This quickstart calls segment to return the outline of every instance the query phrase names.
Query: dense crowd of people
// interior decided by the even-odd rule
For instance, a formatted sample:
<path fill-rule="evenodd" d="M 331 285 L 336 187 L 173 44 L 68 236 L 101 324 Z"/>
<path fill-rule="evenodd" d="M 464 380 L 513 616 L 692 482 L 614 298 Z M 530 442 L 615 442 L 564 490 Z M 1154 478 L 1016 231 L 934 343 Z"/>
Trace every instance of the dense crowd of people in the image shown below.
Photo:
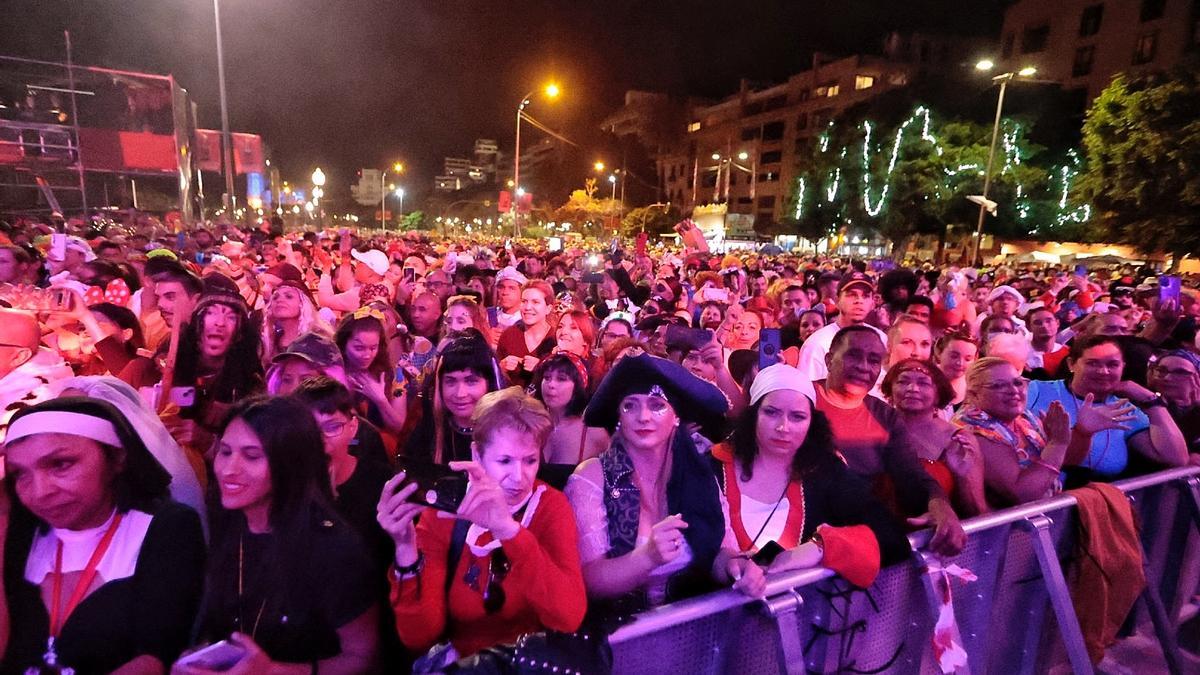
<path fill-rule="evenodd" d="M 895 265 L 809 254 L 711 253 L 701 247 L 590 242 L 554 252 L 536 240 L 431 241 L 415 235 L 372 235 L 344 229 L 285 233 L 280 221 L 169 232 L 156 223 L 21 223 L 0 225 L 0 414 L 5 488 L 0 494 L 0 672 L 353 673 L 403 669 L 471 671 L 535 648 L 547 662 L 566 655 L 545 636 L 596 636 L 639 610 L 724 587 L 761 598 L 767 573 L 824 566 L 865 589 L 884 567 L 910 556 L 908 532 L 931 527 L 930 552 L 952 559 L 968 542 L 960 520 L 1085 485 L 1200 462 L 1200 301 L 1195 282 L 1137 267 Z"/>

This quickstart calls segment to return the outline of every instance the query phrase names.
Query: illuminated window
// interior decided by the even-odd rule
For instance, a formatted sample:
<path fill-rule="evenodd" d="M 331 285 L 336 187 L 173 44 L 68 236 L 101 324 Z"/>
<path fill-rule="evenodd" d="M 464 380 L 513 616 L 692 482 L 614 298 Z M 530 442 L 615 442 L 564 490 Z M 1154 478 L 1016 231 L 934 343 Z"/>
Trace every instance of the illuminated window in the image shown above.
<path fill-rule="evenodd" d="M 1153 32 L 1142 35 L 1138 40 L 1135 49 L 1132 61 L 1133 65 L 1140 65 L 1149 63 L 1154 60 L 1156 54 L 1157 40 L 1157 32 Z"/>
<path fill-rule="evenodd" d="M 687 132 L 692 133 L 700 130 L 702 124 L 698 121 L 691 123 L 687 125 Z"/>
<path fill-rule="evenodd" d="M 864 90 L 873 87 L 875 83 L 875 76 L 857 75 L 855 79 L 855 90 Z"/>

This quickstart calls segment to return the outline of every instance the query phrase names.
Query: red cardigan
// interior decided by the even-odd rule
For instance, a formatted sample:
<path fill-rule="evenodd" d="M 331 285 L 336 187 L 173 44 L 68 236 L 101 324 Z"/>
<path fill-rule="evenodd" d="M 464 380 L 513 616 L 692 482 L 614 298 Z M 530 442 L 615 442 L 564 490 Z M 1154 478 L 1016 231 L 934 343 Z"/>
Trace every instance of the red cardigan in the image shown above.
<path fill-rule="evenodd" d="M 397 581 L 390 571 L 391 597 L 399 638 L 410 649 L 421 653 L 437 642 L 445 632 L 460 656 L 467 656 L 494 645 L 512 642 L 522 634 L 548 629 L 571 632 L 580 628 L 586 609 L 586 595 L 579 558 L 575 520 L 569 503 L 562 493 L 548 486 L 528 527 L 501 545 L 512 565 L 502 584 L 507 598 L 500 611 L 489 615 L 483 609 L 482 590 L 487 580 L 488 561 L 480 561 L 479 590 L 473 590 L 462 580 L 476 557 L 465 545 L 449 593 L 449 609 L 444 592 L 449 543 L 455 520 L 437 517 L 433 508 L 422 513 L 417 529 L 418 546 L 426 559 L 421 576 Z"/>

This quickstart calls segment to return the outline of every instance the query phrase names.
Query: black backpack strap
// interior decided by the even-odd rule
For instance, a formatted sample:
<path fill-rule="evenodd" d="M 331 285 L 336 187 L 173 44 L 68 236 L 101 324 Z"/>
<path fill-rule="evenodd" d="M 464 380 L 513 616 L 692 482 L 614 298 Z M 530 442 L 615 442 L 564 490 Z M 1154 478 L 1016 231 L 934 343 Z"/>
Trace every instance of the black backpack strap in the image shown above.
<path fill-rule="evenodd" d="M 457 519 L 453 528 L 448 551 L 445 586 L 444 591 L 448 597 L 456 572 L 457 565 L 462 555 L 468 530 L 471 522 L 464 519 Z"/>

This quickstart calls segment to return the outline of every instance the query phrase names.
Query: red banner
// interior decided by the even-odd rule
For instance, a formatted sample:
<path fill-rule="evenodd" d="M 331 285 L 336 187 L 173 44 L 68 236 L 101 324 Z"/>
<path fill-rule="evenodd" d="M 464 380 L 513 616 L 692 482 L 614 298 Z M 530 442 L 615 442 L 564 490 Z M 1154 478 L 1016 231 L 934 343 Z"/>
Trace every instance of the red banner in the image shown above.
<path fill-rule="evenodd" d="M 499 192 L 499 196 L 497 204 L 499 213 L 503 214 L 509 212 L 512 206 L 511 197 L 511 193 L 506 190 Z"/>
<path fill-rule="evenodd" d="M 213 172 L 221 172 L 221 135 L 219 131 L 202 129 L 196 129 L 195 155 L 196 165 L 199 170 Z"/>
<path fill-rule="evenodd" d="M 132 170 L 174 172 L 178 170 L 178 164 L 175 159 L 175 144 L 173 136 L 138 132 L 129 132 L 103 129 L 81 128 L 79 132 L 82 155 L 85 168 L 94 170 L 125 171 Z"/>

